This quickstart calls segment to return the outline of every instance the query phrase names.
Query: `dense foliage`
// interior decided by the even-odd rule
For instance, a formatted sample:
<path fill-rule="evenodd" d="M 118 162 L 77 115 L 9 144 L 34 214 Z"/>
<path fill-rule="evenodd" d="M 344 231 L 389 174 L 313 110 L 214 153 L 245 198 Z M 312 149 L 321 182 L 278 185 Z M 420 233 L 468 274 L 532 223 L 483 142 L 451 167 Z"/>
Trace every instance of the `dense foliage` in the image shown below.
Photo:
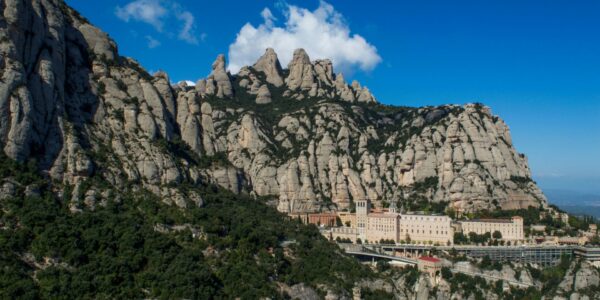
<path fill-rule="evenodd" d="M 369 278 L 373 273 L 353 259 L 340 254 L 336 246 L 325 240 L 314 226 L 306 226 L 285 218 L 275 210 L 259 201 L 233 194 L 211 186 L 201 188 L 205 203 L 203 208 L 194 207 L 183 210 L 163 204 L 153 195 L 141 189 L 122 191 L 120 201 L 109 201 L 106 207 L 99 207 L 94 211 L 70 212 L 66 201 L 56 196 L 31 167 L 20 165 L 3 158 L 0 164 L 0 173 L 16 182 L 20 196 L 26 184 L 36 184 L 41 194 L 2 200 L 0 216 L 0 299 L 27 298 L 71 299 L 76 298 L 191 298 L 200 299 L 240 297 L 246 299 L 277 296 L 277 281 L 290 285 L 302 282 L 315 287 L 322 284 L 348 292 L 359 278 Z M 157 224 L 169 229 L 183 224 L 179 231 L 161 232 L 156 230 Z"/>

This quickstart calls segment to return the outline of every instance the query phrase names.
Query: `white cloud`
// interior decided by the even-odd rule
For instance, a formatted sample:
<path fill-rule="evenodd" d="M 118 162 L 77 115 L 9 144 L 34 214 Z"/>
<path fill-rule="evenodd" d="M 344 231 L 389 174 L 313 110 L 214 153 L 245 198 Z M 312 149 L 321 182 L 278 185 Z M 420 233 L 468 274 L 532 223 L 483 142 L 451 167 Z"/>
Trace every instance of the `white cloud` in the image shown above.
<path fill-rule="evenodd" d="M 261 16 L 262 16 L 265 22 L 264 26 L 265 25 L 267 27 L 273 27 L 274 21 L 276 21 L 276 19 L 269 8 L 264 8 L 262 12 L 261 11 Z"/>
<path fill-rule="evenodd" d="M 133 20 L 150 24 L 158 31 L 163 31 L 164 19 L 167 14 L 167 9 L 163 6 L 159 0 L 136 0 L 122 7 L 117 6 L 115 13 L 119 18 L 126 22 Z"/>
<path fill-rule="evenodd" d="M 199 41 L 196 31 L 195 19 L 192 13 L 186 10 L 178 3 L 172 0 L 135 0 L 122 7 L 117 6 L 115 12 L 117 17 L 126 22 L 131 20 L 146 23 L 154 27 L 159 32 L 164 33 L 170 37 L 176 36 L 171 31 L 177 32 L 177 38 L 188 43 L 197 45 Z M 149 42 L 149 47 L 151 44 L 157 46 L 156 43 Z M 200 34 L 200 40 L 203 40 L 203 36 Z M 171 28 L 177 28 L 174 30 Z"/>
<path fill-rule="evenodd" d="M 148 43 L 148 47 L 152 49 L 157 47 L 161 45 L 160 41 L 156 40 L 156 39 L 149 35 L 145 36 L 145 37 Z"/>
<path fill-rule="evenodd" d="M 191 44 L 198 44 L 198 39 L 195 35 L 194 30 L 195 32 L 194 16 L 188 11 L 182 11 L 177 13 L 177 18 L 183 22 L 183 27 L 179 33 L 178 38 Z"/>
<path fill-rule="evenodd" d="M 361 36 L 357 34 L 351 34 L 350 29 L 344 20 L 342 15 L 335 10 L 333 6 L 321 0 L 319 7 L 314 11 L 287 4 L 282 5 L 285 21 L 282 27 L 275 26 L 276 19 L 267 7 L 262 11 L 263 23 L 256 27 L 248 23 L 243 26 L 239 32 L 234 43 L 229 46 L 229 70 L 234 74 L 243 66 L 253 64 L 264 52 L 267 47 L 275 48 L 282 65 L 286 66 L 293 57 L 293 51 L 297 48 L 304 48 L 312 59 L 325 58 L 331 59 L 335 67 L 344 71 L 349 71 L 357 67 L 365 72 L 374 68 L 381 60 L 376 48 L 370 44 Z"/>

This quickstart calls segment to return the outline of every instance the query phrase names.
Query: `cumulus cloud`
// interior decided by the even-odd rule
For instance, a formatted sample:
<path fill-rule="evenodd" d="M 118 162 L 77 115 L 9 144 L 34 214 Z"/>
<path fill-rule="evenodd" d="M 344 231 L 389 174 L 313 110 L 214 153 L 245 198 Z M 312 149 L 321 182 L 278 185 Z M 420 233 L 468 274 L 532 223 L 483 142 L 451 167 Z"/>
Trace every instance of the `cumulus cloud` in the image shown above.
<path fill-rule="evenodd" d="M 264 52 L 267 47 L 274 48 L 283 66 L 287 65 L 292 58 L 295 48 L 304 48 L 312 59 L 325 58 L 331 59 L 335 67 L 343 71 L 349 71 L 356 68 L 366 71 L 372 70 L 381 60 L 376 48 L 358 34 L 352 34 L 349 27 L 340 13 L 335 10 L 333 6 L 321 0 L 319 7 L 314 11 L 287 4 L 282 5 L 283 15 L 286 19 L 282 26 L 275 26 L 277 21 L 270 9 L 266 8 L 261 12 L 263 23 L 256 27 L 249 23 L 245 24 L 238 33 L 236 39 L 229 47 L 229 70 L 234 74 L 243 66 L 253 64 Z"/>
<path fill-rule="evenodd" d="M 170 37 L 174 37 L 176 31 L 176 37 L 181 40 L 191 44 L 198 44 L 199 42 L 196 32 L 195 18 L 191 12 L 186 10 L 177 2 L 170 0 L 135 0 L 122 7 L 117 6 L 115 10 L 115 15 L 120 19 L 126 22 L 135 21 L 146 23 L 154 27 L 159 32 L 167 34 Z M 146 37 L 149 42 L 149 46 L 153 45 L 158 46 L 159 44 L 153 43 Z M 203 34 L 199 36 L 202 39 Z"/>
<path fill-rule="evenodd" d="M 168 11 L 159 0 L 136 0 L 122 7 L 117 6 L 115 12 L 116 16 L 126 22 L 133 20 L 150 24 L 158 31 L 163 31 L 164 20 Z"/>

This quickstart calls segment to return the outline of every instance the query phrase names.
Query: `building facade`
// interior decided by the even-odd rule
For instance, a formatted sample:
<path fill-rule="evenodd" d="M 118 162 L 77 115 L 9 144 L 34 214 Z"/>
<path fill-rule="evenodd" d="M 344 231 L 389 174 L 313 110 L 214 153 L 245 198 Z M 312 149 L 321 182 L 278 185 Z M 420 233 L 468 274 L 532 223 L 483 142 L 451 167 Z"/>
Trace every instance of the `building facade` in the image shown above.
<path fill-rule="evenodd" d="M 326 237 L 331 239 L 333 240 L 337 240 L 338 238 L 342 240 L 349 240 L 354 243 L 355 242 L 356 242 L 359 237 L 357 228 L 347 227 L 332 227 L 327 233 L 330 235 L 325 235 Z"/>
<path fill-rule="evenodd" d="M 343 225 L 343 226 L 355 228 L 356 226 L 356 216 L 354 213 L 346 212 L 338 212 L 337 215 Z"/>
<path fill-rule="evenodd" d="M 502 240 L 509 241 L 524 241 L 524 234 L 523 217 L 515 216 L 510 219 L 477 219 L 464 221 L 460 221 L 462 231 L 466 235 L 472 232 L 481 235 L 487 233 L 493 234 L 496 231 L 500 232 L 502 236 Z"/>
<path fill-rule="evenodd" d="M 417 266 L 419 271 L 429 274 L 432 277 L 436 277 L 441 271 L 442 265 L 442 261 L 439 259 L 434 257 L 426 256 L 421 256 L 417 261 Z"/>
<path fill-rule="evenodd" d="M 453 244 L 453 236 L 454 232 L 451 218 L 447 216 L 437 215 L 413 214 L 398 214 L 394 206 L 390 207 L 388 211 L 372 213 L 369 200 L 356 201 L 356 228 L 357 236 L 361 241 L 378 242 L 381 240 L 392 240 L 397 243 L 401 241 L 414 243 L 429 244 L 449 245 Z"/>
<path fill-rule="evenodd" d="M 390 212 L 384 213 L 373 213 L 368 215 L 367 222 L 367 226 L 365 239 L 371 242 L 378 242 L 382 240 L 392 240 L 395 242 L 399 241 L 398 237 L 400 216 L 396 213 Z"/>
<path fill-rule="evenodd" d="M 414 214 L 400 214 L 400 221 L 399 240 L 414 243 L 429 244 L 448 245 L 453 244 L 454 231 L 452 225 L 452 220 L 449 216 L 436 215 Z"/>
<path fill-rule="evenodd" d="M 323 212 L 319 213 L 298 213 L 288 214 L 289 217 L 293 219 L 299 219 L 302 223 L 307 224 L 313 224 L 319 226 L 329 227 L 333 227 L 337 225 L 337 219 L 338 217 L 336 213 L 332 212 Z"/>
<path fill-rule="evenodd" d="M 330 213 L 314 213 L 308 214 L 308 222 L 309 224 L 313 224 L 319 226 L 331 227 L 336 226 L 337 214 L 332 212 Z"/>

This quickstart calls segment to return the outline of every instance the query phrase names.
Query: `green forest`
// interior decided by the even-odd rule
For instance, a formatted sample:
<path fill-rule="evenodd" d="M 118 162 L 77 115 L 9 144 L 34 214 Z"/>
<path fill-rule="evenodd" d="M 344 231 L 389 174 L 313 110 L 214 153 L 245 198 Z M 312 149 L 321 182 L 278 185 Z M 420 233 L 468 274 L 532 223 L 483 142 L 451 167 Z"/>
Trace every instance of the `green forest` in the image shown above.
<path fill-rule="evenodd" d="M 0 200 L 0 299 L 145 298 L 174 298 L 219 299 L 238 297 L 249 299 L 278 295 L 277 283 L 294 284 L 302 282 L 314 287 L 324 284 L 334 289 L 350 291 L 357 280 L 377 275 L 357 261 L 341 254 L 337 247 L 323 238 L 316 227 L 303 225 L 287 218 L 262 202 L 211 186 L 198 187 L 205 202 L 204 206 L 181 209 L 164 204 L 154 195 L 142 189 L 121 191 L 121 197 L 94 211 L 70 212 L 68 205 L 69 187 L 61 197 L 35 172 L 35 164 L 23 165 L 2 157 L 0 161 L 0 175 L 4 178 L 11 178 L 18 187 L 21 196 L 26 185 L 38 186 L 39 195 Z M 155 230 L 157 223 L 165 226 L 189 224 L 189 228 L 178 232 L 161 233 Z M 194 238 L 190 228 L 198 229 L 200 233 Z"/>

